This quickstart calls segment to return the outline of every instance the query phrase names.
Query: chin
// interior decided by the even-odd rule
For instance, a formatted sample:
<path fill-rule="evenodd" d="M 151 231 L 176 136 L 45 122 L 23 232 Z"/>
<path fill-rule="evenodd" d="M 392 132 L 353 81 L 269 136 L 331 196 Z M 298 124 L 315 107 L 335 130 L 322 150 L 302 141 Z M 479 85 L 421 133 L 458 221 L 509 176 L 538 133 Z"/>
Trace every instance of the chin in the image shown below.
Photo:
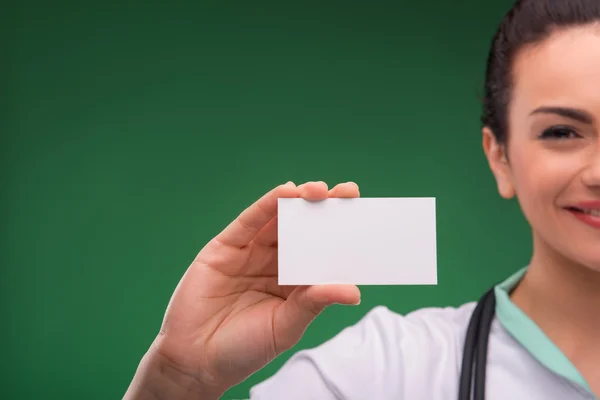
<path fill-rule="evenodd" d="M 580 244 L 576 250 L 575 254 L 578 254 L 582 265 L 596 272 L 600 273 L 600 240 L 595 238 L 589 238 L 588 236 L 587 240 L 581 240 Z"/>
<path fill-rule="evenodd" d="M 600 274 L 600 257 L 595 257 L 597 258 L 593 261 L 587 264 L 586 267 Z"/>
<path fill-rule="evenodd" d="M 554 246 L 548 243 L 546 250 L 550 250 L 545 254 L 562 265 L 581 268 L 588 272 L 592 271 L 600 274 L 600 243 L 596 240 L 586 236 L 575 239 L 576 235 L 570 235 L 571 240 L 556 240 Z"/>
<path fill-rule="evenodd" d="M 588 251 L 588 255 L 583 252 L 579 252 L 579 256 L 571 259 L 573 262 L 587 269 L 600 274 L 600 245 L 596 244 L 597 250 Z"/>
<path fill-rule="evenodd" d="M 590 231 L 589 227 L 582 225 L 580 221 L 575 220 L 571 214 L 569 220 L 560 220 L 561 224 L 556 227 L 562 228 L 559 236 L 553 236 L 553 243 L 555 248 L 567 262 L 576 264 L 596 272 L 600 273 L 600 229 L 593 229 Z"/>

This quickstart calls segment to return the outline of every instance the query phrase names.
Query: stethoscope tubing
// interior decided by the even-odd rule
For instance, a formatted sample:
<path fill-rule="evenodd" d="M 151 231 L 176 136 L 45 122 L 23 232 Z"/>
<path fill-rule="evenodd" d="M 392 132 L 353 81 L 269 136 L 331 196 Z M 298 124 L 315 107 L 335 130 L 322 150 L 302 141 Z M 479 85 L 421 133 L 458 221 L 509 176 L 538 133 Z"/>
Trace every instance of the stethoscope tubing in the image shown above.
<path fill-rule="evenodd" d="M 472 393 L 474 400 L 485 400 L 485 386 L 489 336 L 495 312 L 495 297 L 494 286 L 482 296 L 476 306 L 470 319 L 465 338 L 459 386 L 458 400 L 471 400 Z"/>

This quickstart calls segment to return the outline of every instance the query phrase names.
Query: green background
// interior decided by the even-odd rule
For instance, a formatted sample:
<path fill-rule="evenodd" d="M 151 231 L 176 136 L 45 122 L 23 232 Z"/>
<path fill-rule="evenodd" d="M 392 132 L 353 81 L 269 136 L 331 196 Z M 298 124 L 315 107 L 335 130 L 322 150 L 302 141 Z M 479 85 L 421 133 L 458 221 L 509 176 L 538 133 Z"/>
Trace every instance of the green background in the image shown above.
<path fill-rule="evenodd" d="M 288 181 L 324 180 L 331 185 L 350 180 L 359 183 L 363 197 L 433 196 L 437 197 L 439 281 L 438 286 L 390 287 L 362 287 L 362 304 L 357 307 L 332 306 L 311 325 L 295 350 L 315 346 L 361 318 L 372 307 L 382 304 L 402 314 L 425 306 L 455 306 L 478 298 L 483 290 L 529 262 L 530 233 L 516 202 L 501 200 L 482 152 L 479 118 L 484 69 L 490 38 L 511 1 L 435 1 L 303 2 L 87 2 L 58 3 L 23 1 L 2 6 L 0 193 L 1 330 L 0 399 L 117 399 L 123 396 L 140 359 L 158 331 L 168 299 L 183 272 L 203 245 L 249 204 L 276 185 Z M 249 387 L 274 373 L 292 352 L 287 353 L 228 393 L 224 398 L 247 397 Z"/>

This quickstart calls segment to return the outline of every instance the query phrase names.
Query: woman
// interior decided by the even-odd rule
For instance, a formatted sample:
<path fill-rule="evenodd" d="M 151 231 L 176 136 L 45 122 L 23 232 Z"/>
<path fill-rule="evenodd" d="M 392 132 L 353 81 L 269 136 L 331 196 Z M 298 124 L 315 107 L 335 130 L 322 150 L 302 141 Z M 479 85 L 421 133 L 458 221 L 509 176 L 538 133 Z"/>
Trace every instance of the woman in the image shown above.
<path fill-rule="evenodd" d="M 502 198 L 517 197 L 532 230 L 534 244 L 530 263 L 495 288 L 496 312 L 489 337 L 486 392 L 490 399 L 593 399 L 600 395 L 600 0 L 521 0 L 508 12 L 494 38 L 488 61 L 483 119 L 483 147 Z M 245 211 L 202 249 L 172 295 L 160 332 L 140 364 L 125 398 L 132 399 L 215 399 L 297 343 L 310 322 L 329 304 L 358 304 L 361 296 L 356 286 L 278 287 L 277 282 L 277 197 L 299 197 L 316 200 L 331 197 L 358 197 L 360 191 L 355 183 L 342 183 L 329 190 L 324 182 L 310 182 L 297 186 L 290 182 L 272 190 Z M 466 330 L 475 305 L 474 301 L 457 308 L 423 309 L 402 317 L 383 307 L 375 308 L 358 323 L 317 348 L 296 353 L 276 375 L 251 390 L 252 399 L 456 399 Z"/>

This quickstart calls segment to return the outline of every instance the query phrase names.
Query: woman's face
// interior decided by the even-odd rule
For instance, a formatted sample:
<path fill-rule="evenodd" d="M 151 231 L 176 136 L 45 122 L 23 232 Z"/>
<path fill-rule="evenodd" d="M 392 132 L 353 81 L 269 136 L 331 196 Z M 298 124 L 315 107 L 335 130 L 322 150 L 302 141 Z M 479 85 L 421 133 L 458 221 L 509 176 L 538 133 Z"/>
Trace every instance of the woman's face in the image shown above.
<path fill-rule="evenodd" d="M 533 230 L 535 248 L 547 257 L 561 257 L 600 272 L 600 24 L 554 32 L 547 40 L 532 47 L 523 48 L 513 66 L 514 84 L 509 109 L 509 138 L 506 155 L 488 130 L 484 130 L 484 147 L 498 184 L 501 195 L 508 198 L 516 195 L 523 211 Z"/>

